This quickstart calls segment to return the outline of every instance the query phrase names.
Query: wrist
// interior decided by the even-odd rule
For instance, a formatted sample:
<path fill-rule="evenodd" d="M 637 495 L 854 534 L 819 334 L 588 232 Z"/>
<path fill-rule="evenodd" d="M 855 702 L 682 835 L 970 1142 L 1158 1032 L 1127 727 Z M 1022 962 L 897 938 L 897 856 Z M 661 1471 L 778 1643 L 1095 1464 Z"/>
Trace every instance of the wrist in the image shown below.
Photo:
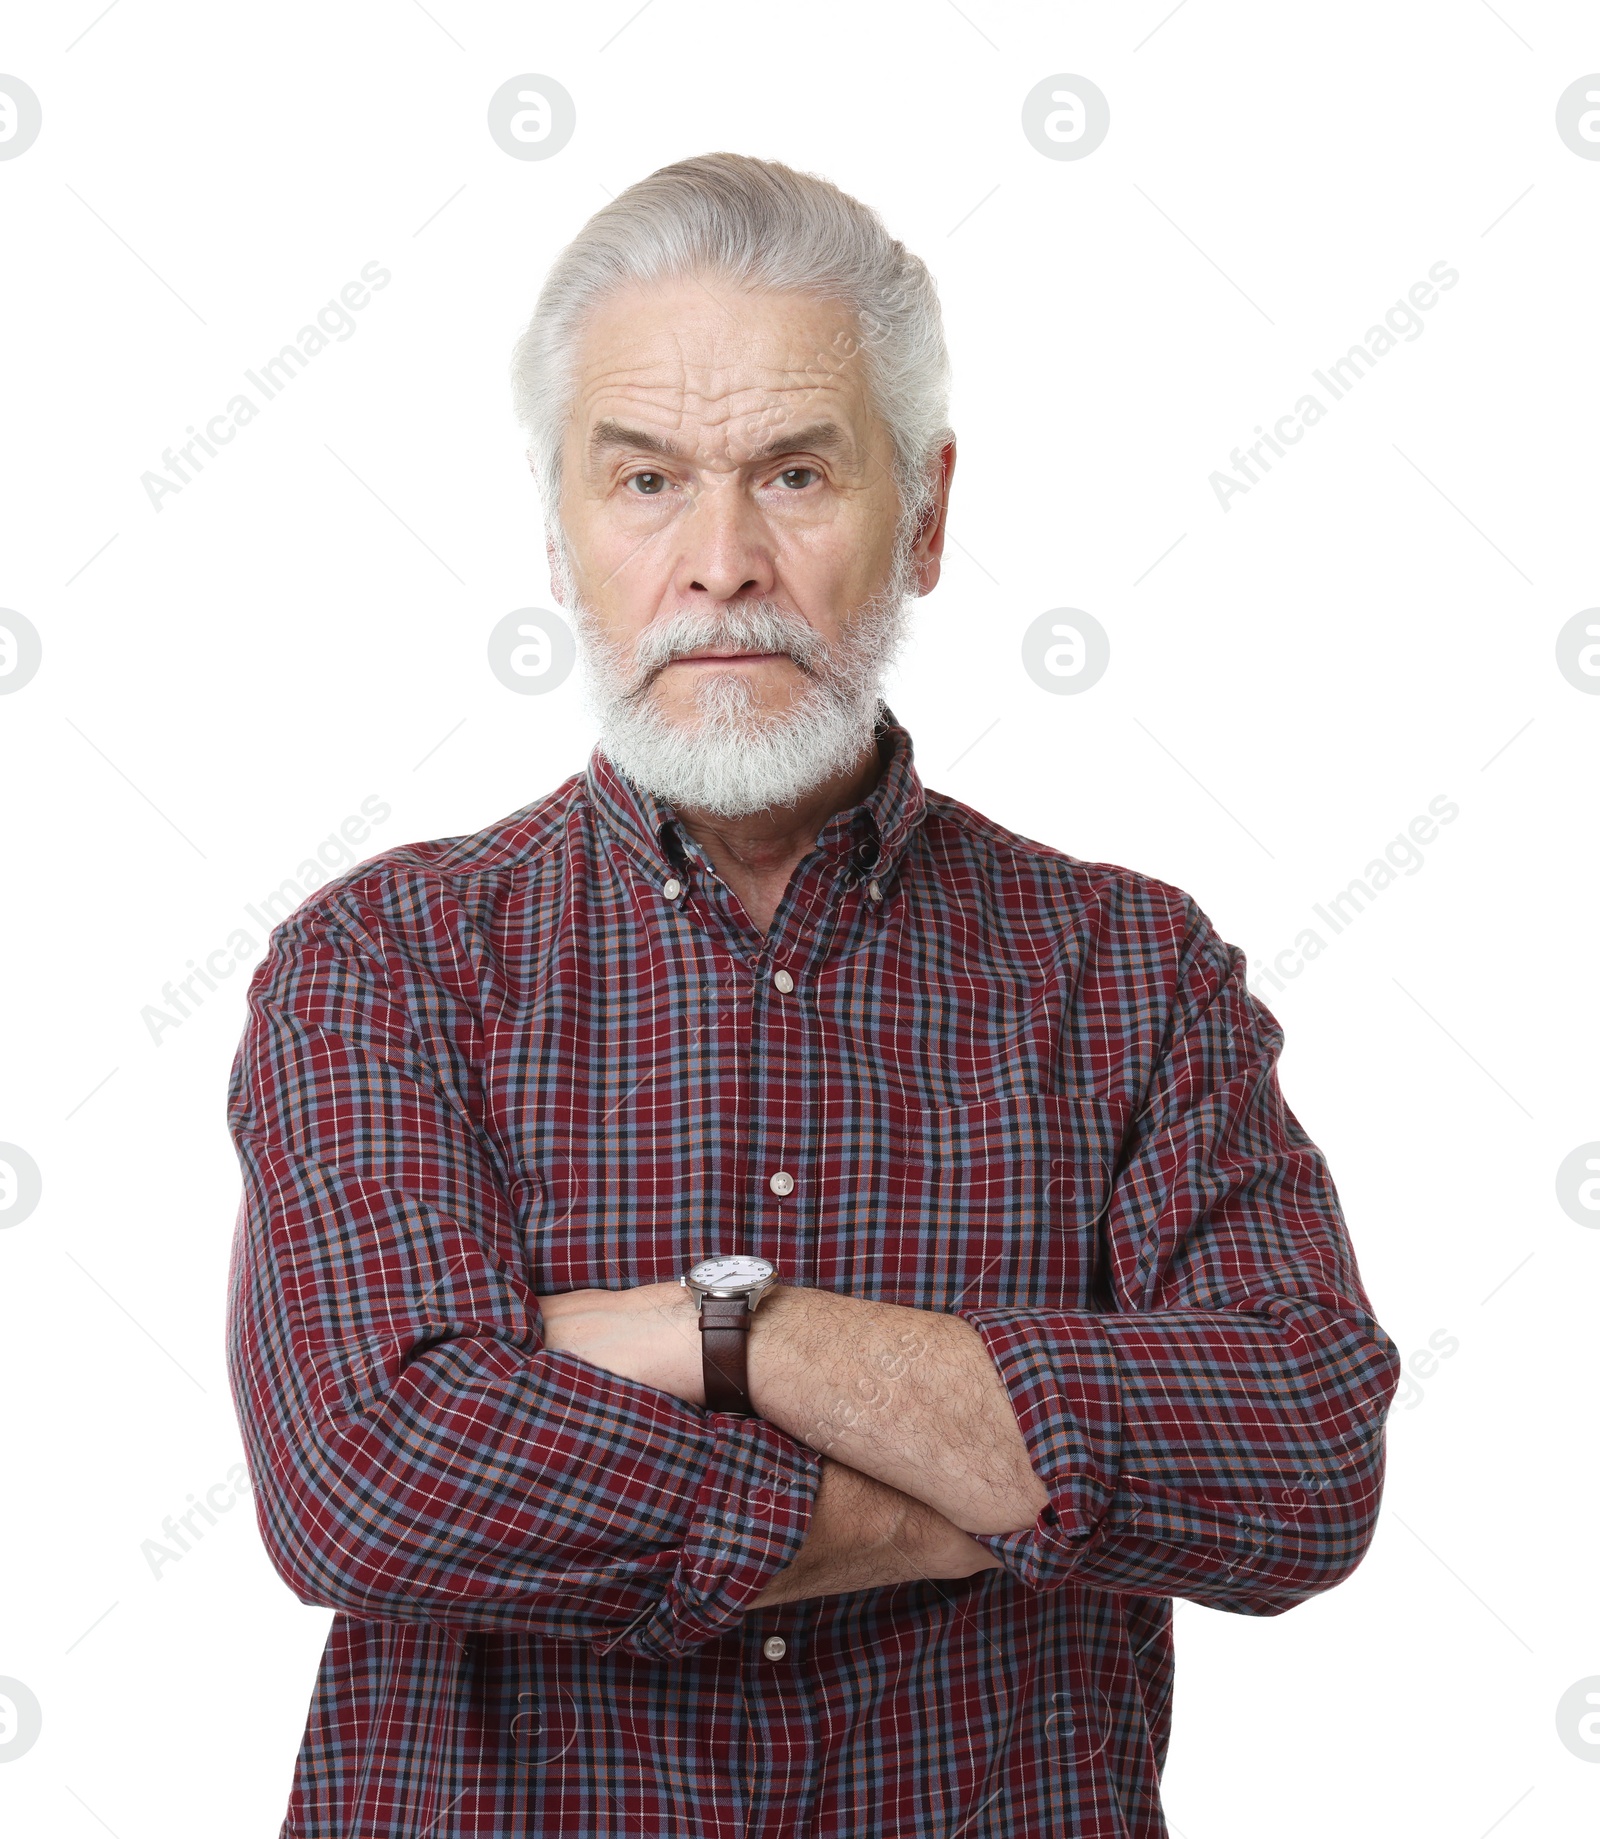
<path fill-rule="evenodd" d="M 707 1411 L 752 1416 L 760 1415 L 751 1395 L 749 1372 L 750 1341 L 759 1307 L 779 1284 L 775 1267 L 769 1260 L 746 1253 L 714 1253 L 691 1266 L 678 1280 L 696 1311 L 701 1375 L 701 1402 Z"/>

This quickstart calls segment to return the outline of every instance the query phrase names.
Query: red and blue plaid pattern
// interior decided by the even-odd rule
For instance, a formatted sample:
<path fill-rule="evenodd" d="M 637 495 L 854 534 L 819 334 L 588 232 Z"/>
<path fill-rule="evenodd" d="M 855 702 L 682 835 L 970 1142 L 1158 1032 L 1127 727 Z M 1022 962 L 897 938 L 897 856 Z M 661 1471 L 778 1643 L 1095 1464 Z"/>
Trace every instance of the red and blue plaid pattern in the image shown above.
<path fill-rule="evenodd" d="M 267 1551 L 300 1600 L 336 1610 L 282 1831 L 299 1839 L 501 1839 L 511 1835 L 1159 1839 L 1172 1680 L 1171 1598 L 1274 1615 L 1347 1577 L 1373 1535 L 1397 1350 L 1373 1318 L 1326 1166 L 1279 1092 L 1280 1028 L 1193 900 L 1162 882 L 1031 842 L 920 783 L 907 730 L 882 709 L 883 775 L 863 803 L 828 820 L 763 939 L 665 806 L 624 780 L 601 750 L 548 796 L 479 833 L 393 849 L 317 892 L 275 930 L 253 981 L 228 1107 L 245 1186 L 229 1281 L 229 1364 Z M 1032 1529 L 984 1539 L 1002 1570 L 746 1610 L 802 1544 L 821 1466 L 817 1452 L 763 1421 L 710 1413 L 542 1345 L 538 1294 L 668 1281 L 709 1252 L 764 1255 L 791 1282 L 962 1316 L 980 1331 L 1007 1385 L 1049 1501 Z"/>

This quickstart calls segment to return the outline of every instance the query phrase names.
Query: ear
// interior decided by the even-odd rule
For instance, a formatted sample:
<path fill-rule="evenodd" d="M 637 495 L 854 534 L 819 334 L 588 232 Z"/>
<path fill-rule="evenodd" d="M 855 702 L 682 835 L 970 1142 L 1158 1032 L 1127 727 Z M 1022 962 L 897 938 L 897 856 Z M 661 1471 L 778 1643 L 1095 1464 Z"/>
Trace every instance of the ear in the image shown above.
<path fill-rule="evenodd" d="M 935 464 L 937 475 L 935 496 L 921 524 L 912 553 L 918 596 L 926 596 L 937 584 L 940 577 L 950 490 L 956 459 L 956 442 L 953 436 L 943 444 Z"/>

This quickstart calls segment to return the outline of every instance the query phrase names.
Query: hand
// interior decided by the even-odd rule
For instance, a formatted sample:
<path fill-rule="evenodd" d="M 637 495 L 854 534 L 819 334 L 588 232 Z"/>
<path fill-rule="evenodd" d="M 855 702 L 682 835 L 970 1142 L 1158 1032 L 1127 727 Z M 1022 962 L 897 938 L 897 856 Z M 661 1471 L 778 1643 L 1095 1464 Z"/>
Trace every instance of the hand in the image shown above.
<path fill-rule="evenodd" d="M 677 1282 L 633 1286 L 619 1290 L 581 1289 L 537 1298 L 544 1320 L 544 1339 L 547 1350 L 573 1354 L 615 1375 L 664 1390 L 692 1405 L 704 1406 L 703 1366 L 697 1314 L 692 1296 Z"/>
<path fill-rule="evenodd" d="M 900 1584 L 969 1577 L 984 1570 L 1003 1568 L 988 1550 L 925 1503 L 825 1456 L 807 1535 L 790 1565 L 775 1574 L 746 1606 L 746 1612 L 801 1599 Z"/>

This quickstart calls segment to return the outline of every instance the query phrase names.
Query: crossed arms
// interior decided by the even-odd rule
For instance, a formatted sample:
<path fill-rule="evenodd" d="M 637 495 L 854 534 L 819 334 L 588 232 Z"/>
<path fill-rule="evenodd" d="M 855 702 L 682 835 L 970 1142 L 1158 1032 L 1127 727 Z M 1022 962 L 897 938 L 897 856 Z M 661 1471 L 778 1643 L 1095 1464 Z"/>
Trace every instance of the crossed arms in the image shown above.
<path fill-rule="evenodd" d="M 1047 1490 L 1034 1472 L 1007 1390 L 976 1329 L 959 1317 L 783 1285 L 763 1299 L 751 1324 L 749 1350 L 750 1401 L 760 1416 L 814 1448 L 825 1461 L 808 1534 L 796 1558 L 747 1607 L 889 1583 L 965 1575 L 1000 1564 L 968 1534 L 1023 1531 L 1049 1502 Z M 661 1388 L 696 1406 L 704 1403 L 703 1372 L 695 1307 L 686 1290 L 673 1282 L 619 1290 L 579 1290 L 541 1299 L 546 1347 L 576 1354 L 617 1375 Z"/>
<path fill-rule="evenodd" d="M 472 928 L 436 884 L 391 886 L 375 877 L 328 889 L 283 922 L 253 978 L 228 1111 L 245 1184 L 230 1274 L 228 1356 L 263 1538 L 275 1566 L 301 1599 L 366 1617 L 540 1633 L 653 1658 L 684 1654 L 729 1629 L 751 1607 L 826 1590 L 968 1573 L 990 1562 L 1021 1586 L 1178 1595 L 1240 1613 L 1274 1614 L 1342 1580 L 1362 1558 L 1375 1525 L 1383 1471 L 1382 1424 L 1399 1377 L 1398 1354 L 1370 1312 L 1323 1160 L 1285 1107 L 1274 1074 L 1281 1033 L 1245 988 L 1243 960 L 1175 890 L 1160 939 L 1138 943 L 1162 977 L 1162 1004 L 1144 998 L 1148 1054 L 1103 1220 L 1109 1303 L 1098 1310 L 989 1306 L 943 1315 L 781 1287 L 756 1311 L 749 1359 L 755 1418 L 699 1410 L 699 1351 L 653 1303 L 651 1287 L 540 1298 L 526 1284 L 526 1251 L 473 1081 L 487 1059 L 482 1013 L 432 966 L 418 926 Z M 652 1312 L 644 1337 L 612 1318 L 628 1309 Z"/>

